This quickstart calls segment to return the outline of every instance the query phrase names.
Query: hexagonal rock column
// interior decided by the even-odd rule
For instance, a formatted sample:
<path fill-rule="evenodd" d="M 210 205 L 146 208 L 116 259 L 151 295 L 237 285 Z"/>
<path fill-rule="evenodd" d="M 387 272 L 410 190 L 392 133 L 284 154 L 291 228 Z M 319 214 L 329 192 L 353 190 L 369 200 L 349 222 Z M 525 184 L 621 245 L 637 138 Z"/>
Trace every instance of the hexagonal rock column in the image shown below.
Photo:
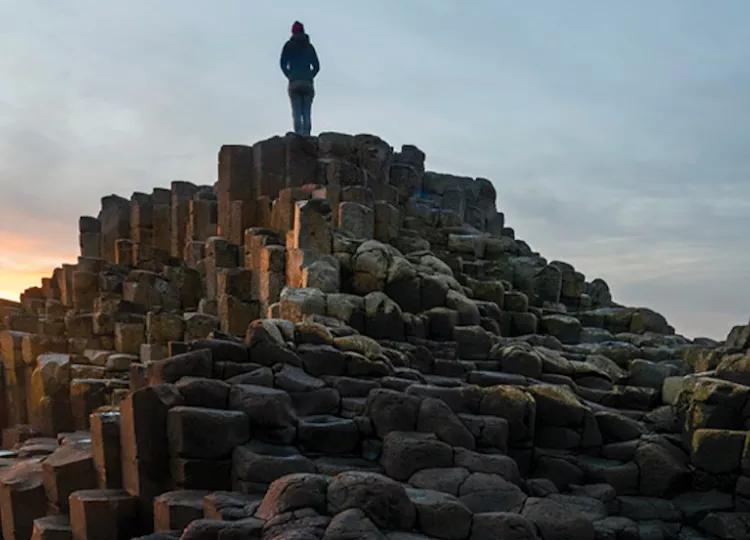
<path fill-rule="evenodd" d="M 170 249 L 170 255 L 177 257 L 181 257 L 185 243 L 187 230 L 187 224 L 189 217 L 189 203 L 199 188 L 190 182 L 178 181 L 171 182 L 171 207 L 170 230 L 171 234 Z"/>
<path fill-rule="evenodd" d="M 79 240 L 80 252 L 82 257 L 100 257 L 101 253 L 101 225 L 98 219 L 90 216 L 81 216 L 79 219 Z"/>
<path fill-rule="evenodd" d="M 0 512 L 2 519 L 2 531 L 4 540 L 25 540 L 31 537 L 34 520 L 44 516 L 47 511 L 47 500 L 44 489 L 42 467 L 38 461 L 25 461 L 3 471 L 3 475 L 0 481 Z"/>
<path fill-rule="evenodd" d="M 122 470 L 120 444 L 120 411 L 113 408 L 101 408 L 90 414 L 92 449 L 98 487 L 102 489 L 107 488 L 120 488 L 122 484 Z"/>
<path fill-rule="evenodd" d="M 70 511 L 70 519 L 74 540 L 128 540 L 138 533 L 137 516 L 138 509 L 137 498 L 122 490 L 83 490 L 72 493 L 69 499 Z"/>
<path fill-rule="evenodd" d="M 69 520 L 67 515 L 54 515 L 47 516 L 34 520 L 31 540 L 72 540 L 72 531 Z"/>
<path fill-rule="evenodd" d="M 121 441 L 123 484 L 127 491 L 140 499 L 141 514 L 139 517 L 145 527 L 150 525 L 153 497 L 169 489 L 171 482 L 169 467 L 167 432 L 167 415 L 170 408 L 182 404 L 183 399 L 176 387 L 168 384 L 159 384 L 141 389 L 129 395 L 120 403 L 121 427 Z"/>
<path fill-rule="evenodd" d="M 83 489 L 90 489 L 96 487 L 97 482 L 91 449 L 88 445 L 73 443 L 63 446 L 48 456 L 42 463 L 45 492 L 50 503 L 60 510 L 66 510 L 69 495 L 75 491 Z"/>
<path fill-rule="evenodd" d="M 236 233 L 242 234 L 243 231 L 233 231 L 232 222 L 233 202 L 249 203 L 253 196 L 255 176 L 252 147 L 239 145 L 223 145 L 219 151 L 218 160 L 218 180 L 216 186 L 218 205 L 218 214 L 219 218 L 218 225 L 220 235 L 232 239 Z"/>
<path fill-rule="evenodd" d="M 99 214 L 98 219 L 101 225 L 101 247 L 100 251 L 101 257 L 110 262 L 115 263 L 115 247 L 118 239 L 126 239 L 130 238 L 130 201 L 121 197 L 115 195 L 111 195 L 101 198 L 101 210 Z"/>
<path fill-rule="evenodd" d="M 192 521 L 203 518 L 203 498 L 211 492 L 207 491 L 184 490 L 165 492 L 154 499 L 154 531 L 181 531 Z"/>
<path fill-rule="evenodd" d="M 29 418 L 32 425 L 42 433 L 49 436 L 72 429 L 72 420 L 69 391 L 70 377 L 70 356 L 65 354 L 42 354 L 38 358 L 36 367 L 31 374 L 31 383 L 28 396 L 29 402 Z"/>

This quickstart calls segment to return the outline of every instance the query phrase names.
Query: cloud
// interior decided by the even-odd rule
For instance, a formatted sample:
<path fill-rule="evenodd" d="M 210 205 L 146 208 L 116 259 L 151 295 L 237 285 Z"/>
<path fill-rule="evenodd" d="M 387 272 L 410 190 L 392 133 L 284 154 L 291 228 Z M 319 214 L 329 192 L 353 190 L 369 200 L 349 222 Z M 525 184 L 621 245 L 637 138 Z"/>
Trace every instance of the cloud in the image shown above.
<path fill-rule="evenodd" d="M 218 7 L 193 0 L 136 1 L 120 4 L 75 0 L 63 3 L 44 1 L 0 6 L 0 48 L 13 54 L 0 55 L 0 210 L 0 291 L 20 290 L 22 277 L 2 277 L 11 271 L 52 266 L 76 254 L 77 216 L 97 213 L 101 195 L 149 190 L 178 178 L 208 184 L 216 178 L 216 153 L 221 144 L 251 142 L 289 129 L 288 106 L 276 59 L 292 19 L 304 20 L 323 60 L 313 115 L 315 129 L 377 133 L 396 146 L 412 142 L 427 152 L 430 169 L 493 179 L 501 208 L 518 234 L 548 258 L 568 260 L 587 275 L 607 278 L 619 301 L 656 307 L 684 332 L 722 337 L 731 324 L 745 320 L 750 294 L 746 282 L 750 244 L 750 100 L 750 45 L 745 36 L 750 7 L 740 2 L 724 2 L 721 9 L 691 0 L 668 0 L 658 5 L 634 2 L 614 6 L 583 0 L 573 7 L 550 1 L 536 4 L 482 0 L 465 5 L 447 1 L 385 2 L 374 5 L 331 0 L 324 3 L 227 1 Z"/>

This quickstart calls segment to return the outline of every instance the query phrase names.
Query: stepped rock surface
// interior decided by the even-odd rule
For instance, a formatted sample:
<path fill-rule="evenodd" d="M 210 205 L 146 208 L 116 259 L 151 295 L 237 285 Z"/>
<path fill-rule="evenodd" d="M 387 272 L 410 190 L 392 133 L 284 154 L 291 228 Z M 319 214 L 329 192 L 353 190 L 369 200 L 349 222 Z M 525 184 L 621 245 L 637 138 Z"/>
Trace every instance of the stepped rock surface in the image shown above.
<path fill-rule="evenodd" d="M 80 217 L 80 257 L 23 294 L 20 303 L 0 303 L 1 400 L 0 515 L 4 540 L 185 539 L 589 540 L 750 538 L 750 325 L 735 327 L 724 342 L 684 339 L 654 310 L 616 304 L 605 281 L 587 278 L 569 263 L 544 259 L 506 225 L 491 181 L 425 171 L 425 155 L 414 145 L 395 150 L 377 136 L 323 133 L 312 139 L 290 134 L 247 145 L 223 146 L 218 155 L 218 179 L 213 186 L 177 181 L 148 193 L 103 197 L 99 215 Z"/>

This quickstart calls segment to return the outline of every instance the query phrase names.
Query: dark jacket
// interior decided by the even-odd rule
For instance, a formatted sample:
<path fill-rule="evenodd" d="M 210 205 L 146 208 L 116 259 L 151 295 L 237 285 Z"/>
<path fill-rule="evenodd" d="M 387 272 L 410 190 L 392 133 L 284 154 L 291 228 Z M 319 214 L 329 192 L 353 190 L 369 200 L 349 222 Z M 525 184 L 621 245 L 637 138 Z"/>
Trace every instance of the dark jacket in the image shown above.
<path fill-rule="evenodd" d="M 308 81 L 312 82 L 320 68 L 317 54 L 306 33 L 298 33 L 293 35 L 286 43 L 283 48 L 280 60 L 280 65 L 283 72 L 290 82 L 299 81 Z"/>

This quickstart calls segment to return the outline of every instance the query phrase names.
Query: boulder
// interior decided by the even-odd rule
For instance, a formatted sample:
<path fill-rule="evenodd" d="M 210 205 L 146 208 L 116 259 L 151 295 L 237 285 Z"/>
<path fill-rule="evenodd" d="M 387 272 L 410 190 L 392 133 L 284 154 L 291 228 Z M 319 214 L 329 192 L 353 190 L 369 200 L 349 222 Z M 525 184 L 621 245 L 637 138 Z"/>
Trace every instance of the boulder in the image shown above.
<path fill-rule="evenodd" d="M 458 495 L 459 488 L 470 474 L 468 470 L 462 467 L 448 467 L 444 468 L 433 468 L 423 469 L 414 473 L 408 481 L 409 484 L 417 488 L 442 492 L 452 495 Z"/>
<path fill-rule="evenodd" d="M 519 512 L 527 498 L 518 486 L 506 480 L 499 475 L 477 472 L 469 475 L 459 489 L 459 500 L 474 513 L 497 512 Z"/>
<path fill-rule="evenodd" d="M 344 454 L 353 452 L 359 444 L 359 432 L 354 420 L 328 415 L 319 415 L 300 418 L 298 424 L 298 442 L 306 451 L 330 454 Z"/>
<path fill-rule="evenodd" d="M 167 431 L 170 454 L 185 458 L 214 459 L 228 458 L 236 446 L 246 443 L 250 436 L 248 416 L 244 412 L 182 406 L 178 406 L 169 410 L 167 418 Z"/>
<path fill-rule="evenodd" d="M 687 459 L 681 450 L 663 439 L 648 439 L 641 441 L 636 450 L 634 459 L 640 471 L 640 477 L 639 492 L 643 495 L 657 497 L 662 497 L 672 495 L 684 489 L 690 483 L 690 472 L 687 466 Z"/>
<path fill-rule="evenodd" d="M 392 431 L 386 435 L 384 440 L 381 461 L 386 472 L 390 477 L 404 481 L 417 471 L 424 468 L 449 467 L 453 465 L 453 453 L 451 447 L 440 441 L 434 434 Z"/>
<path fill-rule="evenodd" d="M 227 408 L 230 385 L 223 381 L 215 379 L 195 377 L 183 377 L 177 381 L 176 385 L 183 397 L 185 405 L 192 407 L 200 407 L 218 409 L 222 409 Z"/>
<path fill-rule="evenodd" d="M 705 517 L 700 523 L 700 527 L 707 532 L 723 539 L 734 540 L 738 540 L 750 537 L 750 512 L 712 512 Z"/>
<path fill-rule="evenodd" d="M 79 443 L 72 443 L 60 447 L 48 456 L 42 463 L 45 492 L 49 501 L 61 509 L 67 509 L 69 495 L 75 491 L 83 489 L 92 489 L 97 487 L 97 480 L 91 448 L 89 444 Z"/>
<path fill-rule="evenodd" d="M 72 493 L 69 500 L 70 510 L 70 519 L 74 539 L 91 540 L 129 538 L 133 536 L 138 527 L 137 514 L 138 510 L 137 499 L 125 491 L 117 490 L 83 490 Z"/>
<path fill-rule="evenodd" d="M 343 511 L 335 515 L 331 520 L 322 537 L 325 540 L 351 540 L 355 539 L 370 540 L 386 540 L 386 538 L 361 509 L 354 508 Z M 308 537 L 300 536 L 298 540 L 312 540 L 319 537 L 313 536 Z M 290 538 L 298 539 L 294 536 Z"/>
<path fill-rule="evenodd" d="M 473 436 L 451 409 L 442 401 L 434 398 L 433 398 L 424 398 L 420 405 L 417 422 L 417 431 L 428 433 L 433 433 L 442 441 L 452 446 L 474 449 L 475 445 L 475 441 Z"/>
<path fill-rule="evenodd" d="M 521 515 L 537 526 L 544 540 L 594 540 L 595 536 L 593 524 L 588 518 L 575 509 L 567 505 L 545 498 L 529 498 L 524 506 Z"/>
<path fill-rule="evenodd" d="M 410 530 L 416 522 L 416 511 L 403 486 L 387 477 L 374 473 L 352 471 L 342 473 L 334 477 L 328 485 L 327 496 L 328 514 L 335 514 L 351 508 L 359 509 L 380 528 L 400 530 Z"/>
<path fill-rule="evenodd" d="M 194 520 L 203 518 L 203 499 L 209 493 L 205 491 L 177 490 L 161 494 L 154 499 L 154 531 L 181 531 Z"/>
<path fill-rule="evenodd" d="M 321 513 L 326 513 L 326 494 L 330 478 L 322 475 L 303 473 L 284 476 L 271 483 L 256 513 L 257 517 L 268 520 L 283 513 L 305 508 L 309 508 Z"/>
<path fill-rule="evenodd" d="M 176 355 L 160 360 L 155 361 L 148 365 L 147 370 L 147 375 L 150 386 L 163 383 L 174 383 L 184 376 L 211 378 L 213 369 L 213 360 L 212 351 L 205 349 L 198 350 Z"/>
<path fill-rule="evenodd" d="M 374 389 L 368 395 L 365 414 L 371 418 L 377 434 L 381 437 L 385 437 L 390 431 L 413 431 L 416 427 L 421 400 L 417 397 L 392 390 L 384 389 Z"/>
<path fill-rule="evenodd" d="M 584 419 L 586 408 L 582 405 L 577 397 L 568 387 L 555 385 L 544 384 L 531 386 L 527 389 L 536 402 L 536 413 L 537 421 L 550 425 L 564 427 L 581 425 Z"/>
<path fill-rule="evenodd" d="M 616 442 L 627 441 L 637 439 L 646 431 L 643 425 L 637 421 L 618 413 L 607 411 L 595 412 L 595 417 L 600 431 L 606 441 L 612 441 Z"/>
<path fill-rule="evenodd" d="M 461 540 L 468 536 L 472 523 L 472 512 L 455 497 L 441 492 L 421 489 L 407 489 L 407 493 L 416 510 L 417 518 L 417 527 L 424 533 L 436 538 L 451 540 Z"/>
<path fill-rule="evenodd" d="M 233 478 L 246 483 L 257 492 L 264 493 L 268 484 L 285 475 L 297 473 L 315 473 L 315 465 L 310 459 L 300 454 L 296 447 L 275 445 L 254 440 L 249 443 L 235 448 L 232 457 L 232 470 Z"/>
<path fill-rule="evenodd" d="M 575 344 L 580 342 L 582 323 L 574 317 L 566 315 L 556 314 L 543 316 L 540 321 L 541 332 L 551 335 L 555 337 L 565 344 Z"/>
<path fill-rule="evenodd" d="M 470 540 L 538 540 L 538 538 L 534 524 L 519 514 L 506 512 L 490 512 L 486 513 L 474 513 Z"/>
<path fill-rule="evenodd" d="M 530 347 L 523 344 L 514 344 L 493 351 L 493 357 L 497 357 L 500 361 L 501 367 L 504 372 L 520 374 L 524 376 L 538 379 L 542 376 L 543 361 L 540 355 Z"/>
<path fill-rule="evenodd" d="M 715 474 L 730 473 L 740 470 L 742 452 L 746 445 L 747 431 L 739 431 L 716 429 L 698 429 L 693 434 L 691 444 L 691 463 L 702 470 Z"/>
<path fill-rule="evenodd" d="M 289 432 L 293 433 L 296 426 L 296 415 L 289 394 L 281 390 L 262 386 L 238 384 L 232 386 L 229 395 L 229 407 L 234 410 L 245 412 L 249 421 L 251 430 L 258 429 L 268 431 Z"/>

